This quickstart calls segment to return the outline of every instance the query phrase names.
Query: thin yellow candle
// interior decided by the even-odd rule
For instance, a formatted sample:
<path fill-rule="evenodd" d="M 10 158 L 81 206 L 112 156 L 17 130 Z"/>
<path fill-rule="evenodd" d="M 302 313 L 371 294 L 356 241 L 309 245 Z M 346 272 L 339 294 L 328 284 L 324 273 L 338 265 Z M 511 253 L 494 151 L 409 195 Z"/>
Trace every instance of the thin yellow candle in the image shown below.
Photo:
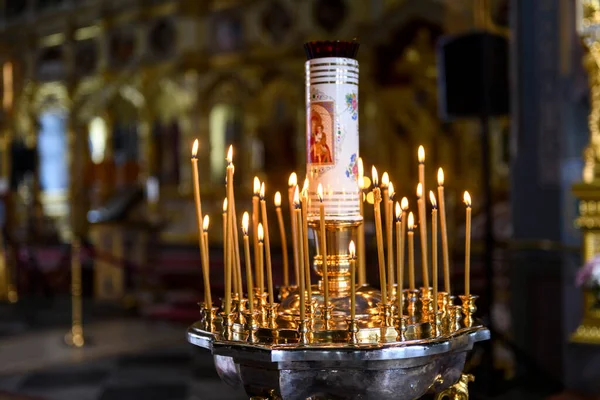
<path fill-rule="evenodd" d="M 303 254 L 305 277 L 305 286 L 307 293 L 307 297 L 310 305 L 312 302 L 311 270 L 309 259 L 308 236 L 308 187 L 309 183 L 307 178 L 306 178 L 303 185 L 302 194 L 302 200 L 301 204 L 303 225 L 302 226 L 303 248 Z"/>
<path fill-rule="evenodd" d="M 441 167 L 438 170 L 438 189 L 439 211 L 441 233 L 444 277 L 444 287 L 446 292 L 450 293 L 451 289 L 450 278 L 449 255 L 448 243 L 447 226 L 445 207 L 444 182 L 444 173 Z"/>
<path fill-rule="evenodd" d="M 365 253 L 365 233 L 364 210 L 364 195 L 363 191 L 365 184 L 364 176 L 360 175 L 358 179 L 359 193 L 360 214 L 363 220 L 358 229 L 358 282 L 361 286 L 366 283 L 366 276 Z M 362 165 L 362 161 L 359 157 L 360 164 L 358 165 Z"/>
<path fill-rule="evenodd" d="M 259 212 L 259 204 L 260 182 L 259 178 L 255 176 L 253 182 L 252 212 L 252 230 L 253 242 L 254 258 L 255 274 L 255 278 L 257 285 L 259 284 L 258 265 L 258 234 Z"/>
<path fill-rule="evenodd" d="M 281 207 L 281 195 L 279 191 L 276 191 L 274 198 L 274 204 L 275 204 L 279 227 L 283 261 L 283 285 L 288 288 L 289 285 L 289 273 L 287 241 L 285 229 Z"/>
<path fill-rule="evenodd" d="M 377 247 L 378 253 L 379 269 L 381 292 L 381 300 L 382 304 L 387 304 L 387 290 L 385 266 L 385 260 L 383 244 L 383 238 L 381 218 L 380 208 L 381 196 L 380 188 L 378 186 L 378 177 L 376 168 L 373 165 L 372 170 L 372 177 L 374 188 L 373 187 L 374 205 L 374 213 L 376 229 Z"/>
<path fill-rule="evenodd" d="M 403 197 L 400 204 L 402 210 L 401 221 L 401 240 L 400 244 L 401 246 L 400 251 L 402 252 L 401 257 L 402 268 L 404 272 L 405 259 L 405 255 L 406 253 L 405 249 L 406 245 L 405 241 L 407 228 L 407 214 L 409 206 L 408 198 Z"/>
<path fill-rule="evenodd" d="M 264 241 L 266 257 L 267 281 L 268 290 L 269 296 L 269 302 L 271 306 L 274 304 L 274 292 L 273 288 L 272 267 L 271 258 L 269 229 L 267 212 L 265 196 L 265 185 L 262 181 L 260 190 L 260 194 L 261 216 L 264 229 Z"/>
<path fill-rule="evenodd" d="M 228 164 L 227 169 L 227 186 L 228 208 L 228 227 L 230 236 L 231 248 L 230 247 L 232 271 L 235 287 L 235 291 L 240 299 L 243 291 L 242 284 L 241 266 L 239 250 L 238 234 L 236 229 L 237 223 L 234 192 L 234 184 L 233 179 L 235 168 L 233 164 L 233 146 L 230 145 L 227 153 L 226 160 Z"/>
<path fill-rule="evenodd" d="M 409 271 L 409 286 L 410 290 L 415 290 L 415 278 L 414 255 L 414 217 L 412 211 L 408 215 L 408 247 Z"/>
<path fill-rule="evenodd" d="M 262 223 L 259 223 L 257 231 L 258 245 L 258 274 L 260 294 L 264 293 L 264 275 L 263 277 L 264 271 L 264 232 L 263 228 Z"/>
<path fill-rule="evenodd" d="M 438 250 L 437 227 L 438 223 L 437 222 L 438 213 L 437 206 L 437 202 L 433 191 L 430 191 L 429 194 L 432 207 L 432 266 L 433 304 L 434 315 L 437 315 L 438 307 L 437 301 L 438 295 Z"/>
<path fill-rule="evenodd" d="M 296 222 L 294 228 L 296 231 L 297 244 L 299 259 L 303 259 L 303 251 L 302 224 L 302 220 L 301 207 L 298 187 L 296 187 L 294 191 L 294 195 L 293 200 L 295 208 L 294 213 L 295 213 L 294 218 Z M 300 313 L 300 321 L 304 321 L 305 317 L 305 288 L 304 275 L 301 270 L 301 272 L 299 275 L 299 281 Z"/>
<path fill-rule="evenodd" d="M 242 219 L 242 226 L 244 249 L 245 260 L 246 278 L 247 282 L 248 302 L 249 311 L 251 315 L 254 313 L 254 296 L 252 270 L 250 254 L 250 250 L 248 233 L 249 223 L 249 216 L 248 212 L 244 212 Z"/>
<path fill-rule="evenodd" d="M 324 304 L 326 308 L 329 304 L 329 296 L 328 273 L 327 253 L 326 240 L 325 212 L 323 188 L 321 182 L 318 185 L 317 193 L 320 203 L 319 207 L 320 223 L 320 249 L 322 261 L 323 286 Z"/>
<path fill-rule="evenodd" d="M 355 245 L 353 240 L 351 240 L 349 246 L 349 255 L 350 259 L 349 261 L 350 265 L 351 279 L 351 291 L 350 295 L 351 307 L 351 319 L 353 322 L 356 318 L 356 254 Z"/>
<path fill-rule="evenodd" d="M 388 211 L 386 215 L 386 223 L 387 245 L 387 253 L 388 269 L 387 274 L 388 288 L 389 286 L 388 293 L 392 296 L 393 289 L 395 281 L 394 276 L 394 264 L 393 259 L 394 255 L 393 246 L 393 201 L 395 194 L 393 183 L 389 181 L 388 190 L 388 198 L 387 203 L 384 203 L 385 209 Z"/>
<path fill-rule="evenodd" d="M 206 251 L 206 246 L 204 243 L 204 237 L 202 233 L 202 228 L 203 218 L 201 206 L 201 200 L 198 167 L 198 160 L 197 155 L 199 144 L 198 140 L 196 139 L 193 144 L 191 161 L 192 167 L 193 182 L 194 188 L 194 197 L 196 206 L 199 242 L 199 248 L 201 257 L 201 261 L 204 277 L 208 276 L 207 272 L 209 267 L 206 263 L 204 254 Z M 205 294 L 208 294 L 205 300 L 207 307 L 212 307 L 212 298 L 210 298 L 210 283 L 206 278 L 204 281 L 204 290 Z"/>
<path fill-rule="evenodd" d="M 422 200 L 419 206 L 418 213 L 419 221 L 418 219 L 421 244 L 422 261 L 423 273 L 423 283 L 425 288 L 429 288 L 429 280 L 428 247 L 427 221 L 426 212 L 426 199 L 425 170 L 425 151 L 422 145 L 418 149 L 419 177 L 419 183 L 421 186 L 421 196 Z"/>
<path fill-rule="evenodd" d="M 420 182 L 417 186 L 417 199 L 419 218 L 420 236 L 422 263 L 422 271 L 423 285 L 425 288 L 429 288 L 428 259 L 427 254 L 427 239 L 425 211 L 425 200 L 423 196 L 423 187 Z"/>
<path fill-rule="evenodd" d="M 298 259 L 298 251 L 297 244 L 296 231 L 294 227 L 296 223 L 296 219 L 294 213 L 295 207 L 293 201 L 293 197 L 295 189 L 297 185 L 297 176 L 295 172 L 292 172 L 288 180 L 288 199 L 292 236 L 294 268 L 295 277 L 295 281 L 296 285 L 299 285 L 299 277 L 300 269 L 299 267 L 300 263 Z"/>
<path fill-rule="evenodd" d="M 233 242 L 235 267 L 236 277 L 239 296 L 240 300 L 242 298 L 243 290 L 243 284 L 241 266 L 240 248 L 239 245 L 238 232 L 237 228 L 238 224 L 235 201 L 235 196 L 232 196 L 233 200 L 232 209 L 232 225 Z"/>
<path fill-rule="evenodd" d="M 227 212 L 228 208 L 227 199 L 226 197 L 223 202 L 222 216 L 223 230 L 223 259 L 226 260 L 227 258 Z"/>
<path fill-rule="evenodd" d="M 205 247 L 203 251 L 203 255 L 204 259 L 202 261 L 203 265 L 209 266 L 207 268 L 203 268 L 203 276 L 204 282 L 208 282 L 208 285 L 205 284 L 205 303 L 208 309 L 212 309 L 212 300 L 210 282 L 210 275 L 209 248 L 208 234 L 209 222 L 209 216 L 205 215 L 203 219 L 203 231 L 204 243 Z"/>
<path fill-rule="evenodd" d="M 463 197 L 466 208 L 466 217 L 465 240 L 465 295 L 468 296 L 470 295 L 470 258 L 471 236 L 471 196 L 466 190 Z"/>
<path fill-rule="evenodd" d="M 232 212 L 233 182 L 232 150 L 230 146 L 226 159 L 228 163 L 227 170 L 227 178 L 226 187 L 228 204 L 227 217 L 227 239 L 226 243 L 227 247 L 226 272 L 225 291 L 225 314 L 229 315 L 230 311 L 232 278 L 232 270 L 233 260 L 231 247 L 233 243 L 232 236 Z"/>
<path fill-rule="evenodd" d="M 402 218 L 403 214 L 401 208 L 400 203 L 396 202 L 395 209 L 396 225 L 395 223 L 396 235 L 396 252 L 397 260 L 396 264 L 397 272 L 397 294 L 396 298 L 397 302 L 398 317 L 402 316 L 402 309 L 403 303 L 402 298 L 403 288 L 404 280 L 403 282 L 404 272 L 404 251 L 402 229 L 402 225 L 403 223 Z"/>
<path fill-rule="evenodd" d="M 389 176 L 387 172 L 383 172 L 381 179 L 382 204 L 383 212 L 383 216 L 384 224 L 383 229 L 385 229 L 386 238 L 385 245 L 388 251 L 387 255 L 388 267 L 387 274 L 387 278 L 389 291 L 391 294 L 391 286 L 389 286 L 391 279 L 389 267 L 389 243 L 390 243 L 389 239 L 391 231 L 389 216 L 389 211 L 388 207 L 389 199 L 389 187 L 390 181 Z"/>

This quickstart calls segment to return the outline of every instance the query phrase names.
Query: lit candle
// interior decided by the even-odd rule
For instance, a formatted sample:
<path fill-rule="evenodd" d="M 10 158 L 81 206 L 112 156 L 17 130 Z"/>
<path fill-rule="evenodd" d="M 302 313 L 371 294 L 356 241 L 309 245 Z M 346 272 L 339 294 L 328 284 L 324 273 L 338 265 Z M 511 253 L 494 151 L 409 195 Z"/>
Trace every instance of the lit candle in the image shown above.
<path fill-rule="evenodd" d="M 279 191 L 277 191 L 274 198 L 274 202 L 276 209 L 280 233 L 283 261 L 283 276 L 284 286 L 287 287 L 289 286 L 289 271 L 287 247 L 287 241 L 284 223 L 281 208 L 281 195 Z"/>
<path fill-rule="evenodd" d="M 320 223 L 320 249 L 322 261 L 323 286 L 324 300 L 324 305 L 325 307 L 329 306 L 329 297 L 328 274 L 327 255 L 326 238 L 325 214 L 323 188 L 321 182 L 318 185 L 317 193 L 320 203 L 319 207 Z"/>
<path fill-rule="evenodd" d="M 425 169 L 425 151 L 423 146 L 419 146 L 418 150 L 419 176 L 419 183 L 421 186 L 421 203 L 418 204 L 419 229 L 421 242 L 422 263 L 423 275 L 423 285 L 428 291 L 429 285 L 429 279 L 428 270 L 429 266 L 428 261 L 428 242 L 427 227 L 426 206 L 426 202 Z"/>
<path fill-rule="evenodd" d="M 423 285 L 428 291 L 429 285 L 427 247 L 426 218 L 424 217 L 425 211 L 425 200 L 423 196 L 423 187 L 420 182 L 417 186 L 417 192 L 416 190 L 419 218 L 420 230 L 420 236 L 422 262 L 422 269 Z"/>
<path fill-rule="evenodd" d="M 394 277 L 394 266 L 393 259 L 394 255 L 393 248 L 393 204 L 395 193 L 393 183 L 389 181 L 388 190 L 388 199 L 387 203 L 384 203 L 385 208 L 388 212 L 386 214 L 386 222 L 387 244 L 387 251 L 388 269 L 387 274 L 388 288 L 389 286 L 388 292 L 392 297 L 393 288 L 395 280 Z"/>
<path fill-rule="evenodd" d="M 232 149 L 230 146 L 226 159 L 228 163 L 226 171 L 227 171 L 227 175 L 226 188 L 228 208 L 227 213 L 227 239 L 226 243 L 227 249 L 227 257 L 225 265 L 225 273 L 226 277 L 225 282 L 225 305 L 224 310 L 226 315 L 230 315 L 232 276 L 232 263 L 233 265 L 231 248 L 232 244 L 232 236 L 231 232 L 232 228 L 231 219 L 232 214 L 231 210 L 233 191 L 233 177 L 232 154 Z"/>
<path fill-rule="evenodd" d="M 249 240 L 248 236 L 249 220 L 249 216 L 248 212 L 244 212 L 242 219 L 242 226 L 244 249 L 245 260 L 246 278 L 247 282 L 248 302 L 249 311 L 252 316 L 254 312 L 254 303 L 253 282 L 251 260 L 250 255 Z"/>
<path fill-rule="evenodd" d="M 227 258 L 227 213 L 228 208 L 227 199 L 226 197 L 223 202 L 222 216 L 223 228 L 223 257 L 224 263 L 226 262 Z"/>
<path fill-rule="evenodd" d="M 260 194 L 261 216 L 264 229 L 264 241 L 266 257 L 267 281 L 268 290 L 269 298 L 269 302 L 271 306 L 274 304 L 274 293 L 273 289 L 272 268 L 270 246 L 270 239 L 268 221 L 266 205 L 265 194 L 265 185 L 262 181 L 260 190 Z"/>
<path fill-rule="evenodd" d="M 212 300 L 210 282 L 210 273 L 209 269 L 210 265 L 209 260 L 209 247 L 208 236 L 209 220 L 209 216 L 205 215 L 203 219 L 203 227 L 204 245 L 202 265 L 203 274 L 205 293 L 205 303 L 210 311 L 212 307 Z"/>
<path fill-rule="evenodd" d="M 307 296 L 309 304 L 313 303 L 312 302 L 311 269 L 309 258 L 308 237 L 308 204 L 309 200 L 308 195 L 308 189 L 309 183 L 308 178 L 305 178 L 302 191 L 302 199 L 301 204 L 303 225 L 302 223 L 303 250 L 303 254 L 305 277 L 305 287 L 307 291 Z"/>
<path fill-rule="evenodd" d="M 258 234 L 259 212 L 259 198 L 260 188 L 261 184 L 259 178 L 255 175 L 253 182 L 252 212 L 252 229 L 254 256 L 255 274 L 255 278 L 258 286 L 259 285 L 258 264 Z M 264 281 L 263 286 L 264 288 Z"/>
<path fill-rule="evenodd" d="M 350 265 L 351 279 L 351 292 L 350 296 L 351 306 L 351 320 L 354 321 L 356 317 L 356 254 L 355 245 L 353 240 L 351 240 L 349 246 Z"/>
<path fill-rule="evenodd" d="M 466 190 L 464 193 L 464 201 L 466 208 L 466 217 L 465 240 L 465 295 L 468 296 L 470 295 L 470 256 L 471 234 L 471 196 Z"/>
<path fill-rule="evenodd" d="M 204 255 L 206 247 L 204 243 L 204 237 L 202 233 L 202 227 L 203 219 L 201 207 L 201 200 L 198 167 L 198 160 L 197 155 L 199 144 L 198 140 L 196 139 L 193 144 L 191 161 L 193 178 L 194 192 L 194 196 L 197 214 L 197 221 L 199 233 L 199 247 L 203 272 L 209 268 L 206 264 Z M 210 293 L 210 282 L 205 280 L 204 285 L 204 289 L 205 293 Z M 208 298 L 204 300 L 208 303 L 205 305 L 209 308 L 212 307 L 212 298 Z"/>
<path fill-rule="evenodd" d="M 408 215 L 408 247 L 409 269 L 409 286 L 410 290 L 415 290 L 415 278 L 414 257 L 414 231 L 413 233 L 414 225 L 414 217 L 412 211 Z"/>
<path fill-rule="evenodd" d="M 409 206 L 408 199 L 405 197 L 403 197 L 400 203 L 401 211 L 402 209 L 401 220 L 400 250 L 401 254 L 400 261 L 402 265 L 402 275 L 403 273 L 402 280 L 404 277 L 405 255 L 406 254 L 405 249 L 406 246 L 405 241 L 407 226 L 407 213 Z"/>
<path fill-rule="evenodd" d="M 233 163 L 233 147 L 230 145 L 227 153 L 226 160 L 228 164 L 227 169 L 227 175 L 228 213 L 228 226 L 230 237 L 230 247 L 232 271 L 235 287 L 235 291 L 241 300 L 243 290 L 242 285 L 241 264 L 240 260 L 238 234 L 237 229 L 237 221 L 235 204 L 234 187 L 233 178 L 235 170 Z"/>
<path fill-rule="evenodd" d="M 288 200 L 290 216 L 292 236 L 294 265 L 295 281 L 296 285 L 300 284 L 299 283 L 300 263 L 298 259 L 298 251 L 297 244 L 296 231 L 295 227 L 296 221 L 294 213 L 295 207 L 293 201 L 293 197 L 295 189 L 297 185 L 297 176 L 295 172 L 292 172 L 288 180 Z"/>
<path fill-rule="evenodd" d="M 374 205 L 374 212 L 376 229 L 377 247 L 378 253 L 379 269 L 381 292 L 381 301 L 383 305 L 387 304 L 387 289 L 385 271 L 385 260 L 383 246 L 383 239 L 381 217 L 380 209 L 381 197 L 380 189 L 378 186 L 378 177 L 376 168 L 373 165 L 372 170 L 372 177 L 374 188 L 373 187 Z"/>
<path fill-rule="evenodd" d="M 387 172 L 383 172 L 381 179 L 381 186 L 380 184 L 382 195 L 382 201 L 383 213 L 384 227 L 386 234 L 386 240 L 385 244 L 387 248 L 388 242 L 387 237 L 389 236 L 390 226 L 388 218 L 389 214 L 388 206 L 389 198 L 389 187 L 390 181 L 389 176 Z M 390 280 L 389 267 L 388 272 L 387 278 L 388 284 Z M 389 251 L 388 253 L 388 265 L 389 263 Z"/>
<path fill-rule="evenodd" d="M 440 226 L 441 230 L 442 248 L 444 279 L 444 285 L 445 291 L 449 294 L 451 289 L 450 282 L 449 252 L 448 246 L 447 225 L 445 209 L 444 180 L 444 173 L 442 168 L 438 168 L 438 190 Z"/>
<path fill-rule="evenodd" d="M 298 241 L 297 245 L 299 257 L 299 259 L 303 259 L 303 251 L 302 224 L 302 220 L 301 207 L 298 187 L 296 186 L 293 199 L 295 208 L 294 213 L 295 213 L 294 218 L 296 222 L 294 228 L 297 232 L 296 236 Z M 300 322 L 304 321 L 305 317 L 305 293 L 304 274 L 301 272 L 299 275 L 299 281 L 300 311 Z"/>
<path fill-rule="evenodd" d="M 429 192 L 432 208 L 432 267 L 433 301 L 433 305 L 434 315 L 437 315 L 438 307 L 437 301 L 438 295 L 438 253 L 437 228 L 437 204 L 435 196 L 432 190 Z"/>
<path fill-rule="evenodd" d="M 397 304 L 398 316 L 401 317 L 402 315 L 403 297 L 403 277 L 404 273 L 403 266 L 404 251 L 403 247 L 402 224 L 402 212 L 401 208 L 400 203 L 396 202 L 395 209 L 395 217 L 396 221 L 395 225 L 396 235 L 396 253 L 397 261 L 396 259 L 397 277 L 398 275 L 397 284 L 397 292 L 396 296 Z"/>
<path fill-rule="evenodd" d="M 258 245 L 258 282 L 261 296 L 264 292 L 264 279 L 263 275 L 264 271 L 264 232 L 262 223 L 259 223 L 257 231 Z"/>
<path fill-rule="evenodd" d="M 366 274 L 365 251 L 365 233 L 364 210 L 364 198 L 365 180 L 363 174 L 362 158 L 359 158 L 358 163 L 359 168 L 358 187 L 359 185 L 360 198 L 359 202 L 360 206 L 360 214 L 363 219 L 359 226 L 358 231 L 358 282 L 361 286 L 366 283 Z"/>

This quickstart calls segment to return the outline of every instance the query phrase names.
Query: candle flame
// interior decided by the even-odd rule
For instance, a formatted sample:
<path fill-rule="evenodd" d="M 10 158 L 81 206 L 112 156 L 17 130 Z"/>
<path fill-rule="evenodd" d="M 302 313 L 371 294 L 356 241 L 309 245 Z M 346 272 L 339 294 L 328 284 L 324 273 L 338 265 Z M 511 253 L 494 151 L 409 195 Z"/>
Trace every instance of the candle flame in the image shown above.
<path fill-rule="evenodd" d="M 465 204 L 467 208 L 471 207 L 471 197 L 467 190 L 466 192 L 465 190 L 463 198 Z"/>
<path fill-rule="evenodd" d="M 361 190 L 365 188 L 365 181 L 364 176 L 359 176 L 358 179 L 358 185 Z"/>
<path fill-rule="evenodd" d="M 388 191 L 390 199 L 394 200 L 395 192 L 394 187 L 392 182 L 390 182 L 388 187 Z"/>
<path fill-rule="evenodd" d="M 388 187 L 390 183 L 390 181 L 389 176 L 387 172 L 384 172 L 382 175 L 381 182 L 381 186 L 384 187 Z"/>
<path fill-rule="evenodd" d="M 421 198 L 423 194 L 423 190 L 422 185 L 421 183 L 418 183 L 416 191 L 416 195 L 419 199 Z"/>
<path fill-rule="evenodd" d="M 363 161 L 361 157 L 359 157 L 357 162 L 358 174 L 359 177 L 363 177 L 364 175 L 364 166 Z"/>
<path fill-rule="evenodd" d="M 195 139 L 193 143 L 192 152 L 192 157 L 195 158 L 197 157 L 198 147 L 199 149 L 199 143 L 198 139 Z"/>
<path fill-rule="evenodd" d="M 226 213 L 228 208 L 228 201 L 226 197 L 223 202 L 223 213 Z"/>
<path fill-rule="evenodd" d="M 407 220 L 408 228 L 411 232 L 414 228 L 414 217 L 412 212 L 410 212 L 408 216 L 408 222 Z"/>
<path fill-rule="evenodd" d="M 261 200 L 264 200 L 265 198 L 265 185 L 263 181 L 260 186 L 260 188 L 259 195 Z"/>
<path fill-rule="evenodd" d="M 403 197 L 401 201 L 401 207 L 403 211 L 407 211 L 409 206 L 409 203 L 407 198 L 405 197 Z"/>
<path fill-rule="evenodd" d="M 291 187 L 296 186 L 297 184 L 297 174 L 294 172 L 292 172 L 289 177 L 288 182 L 288 186 Z"/>
<path fill-rule="evenodd" d="M 379 181 L 378 180 L 378 174 L 375 166 L 373 166 L 372 169 L 372 178 L 373 184 L 374 186 L 378 186 Z"/>
<path fill-rule="evenodd" d="M 352 259 L 356 258 L 356 252 L 355 245 L 353 240 L 351 240 L 349 244 L 349 254 Z"/>
<path fill-rule="evenodd" d="M 439 186 L 443 186 L 444 184 L 444 173 L 442 168 L 440 167 L 438 170 L 438 176 L 437 174 L 438 184 Z"/>
<path fill-rule="evenodd" d="M 203 219 L 203 231 L 206 232 L 208 231 L 209 225 L 209 216 L 207 215 L 205 215 Z"/>
<path fill-rule="evenodd" d="M 425 151 L 423 146 L 421 144 L 418 149 L 418 162 L 421 163 L 421 164 L 425 162 Z"/>
<path fill-rule="evenodd" d="M 281 205 L 281 195 L 279 191 L 278 190 L 275 194 L 274 199 L 274 203 L 276 207 L 280 207 Z"/>
<path fill-rule="evenodd" d="M 303 194 L 308 191 L 309 186 L 309 182 L 308 178 L 305 178 L 303 185 L 303 186 L 302 190 Z"/>
<path fill-rule="evenodd" d="M 296 186 L 294 192 L 293 198 L 293 202 L 295 207 L 298 208 L 300 207 L 300 199 L 298 186 Z"/>
<path fill-rule="evenodd" d="M 253 191 L 254 195 L 258 196 L 260 191 L 260 188 L 261 184 L 259 179 L 256 175 L 254 178 L 253 185 Z"/>
<path fill-rule="evenodd" d="M 401 218 L 402 212 L 401 207 L 399 202 L 396 202 L 395 205 L 395 215 L 397 220 L 401 220 Z"/>
<path fill-rule="evenodd" d="M 262 223 L 259 223 L 258 226 L 257 233 L 259 242 L 263 242 L 264 240 L 264 231 Z"/>
<path fill-rule="evenodd" d="M 432 206 L 434 209 L 437 208 L 437 203 L 436 198 L 433 192 L 433 191 L 430 190 L 429 195 Z"/>
<path fill-rule="evenodd" d="M 227 153 L 226 160 L 229 164 L 231 164 L 233 159 L 233 149 L 232 145 L 230 145 Z"/>
<path fill-rule="evenodd" d="M 318 184 L 317 194 L 320 202 L 323 202 L 323 188 L 321 183 Z"/>
<path fill-rule="evenodd" d="M 243 213 L 242 220 L 242 228 L 243 234 L 247 236 L 248 234 L 249 219 L 249 215 L 247 211 Z"/>

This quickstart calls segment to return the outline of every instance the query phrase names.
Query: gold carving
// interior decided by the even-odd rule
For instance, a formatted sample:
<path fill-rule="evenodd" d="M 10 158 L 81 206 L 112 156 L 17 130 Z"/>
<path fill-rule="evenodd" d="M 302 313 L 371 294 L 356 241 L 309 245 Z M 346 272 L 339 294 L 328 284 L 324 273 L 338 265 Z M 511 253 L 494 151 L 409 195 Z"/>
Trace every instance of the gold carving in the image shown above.
<path fill-rule="evenodd" d="M 469 396 L 468 387 L 468 383 L 474 381 L 474 376 L 470 374 L 462 374 L 458 382 L 452 386 L 445 390 L 435 395 L 435 400 L 449 399 L 450 400 L 468 400 Z"/>

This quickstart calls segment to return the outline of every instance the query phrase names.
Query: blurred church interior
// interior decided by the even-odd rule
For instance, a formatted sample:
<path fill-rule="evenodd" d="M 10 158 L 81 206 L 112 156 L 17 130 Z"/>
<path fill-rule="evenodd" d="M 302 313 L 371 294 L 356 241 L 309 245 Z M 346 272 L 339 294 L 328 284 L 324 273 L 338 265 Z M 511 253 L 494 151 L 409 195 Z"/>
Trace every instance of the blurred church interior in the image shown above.
<path fill-rule="evenodd" d="M 482 201 L 474 204 L 472 286 L 482 295 L 478 312 L 492 331 L 492 341 L 476 347 L 467 364 L 478 375 L 470 393 L 473 399 L 591 399 L 600 394 L 600 345 L 571 340 L 582 319 L 584 294 L 575 277 L 584 260 L 582 235 L 577 222 L 581 209 L 572 187 L 583 180 L 591 96 L 585 49 L 577 29 L 577 2 L 564 0 L 2 0 L 0 4 L 0 73 L 2 103 L 0 118 L 0 399 L 16 400 L 61 399 L 241 399 L 245 396 L 218 381 L 210 356 L 184 343 L 185 326 L 198 319 L 198 303 L 203 295 L 190 162 L 192 141 L 200 139 L 198 159 L 204 212 L 210 216 L 211 270 L 214 298 L 222 296 L 222 215 L 227 147 L 236 148 L 238 209 L 250 209 L 254 176 L 284 194 L 291 171 L 305 172 L 305 92 L 303 43 L 314 40 L 357 38 L 360 42 L 360 149 L 367 170 L 374 164 L 393 179 L 397 192 L 414 197 L 418 145 L 426 147 L 428 164 L 444 167 L 453 273 L 460 281 L 464 261 L 463 188 Z M 81 280 L 84 332 L 90 343 L 80 350 L 65 346 L 62 338 L 71 326 L 71 243 L 81 242 Z M 481 57 L 476 46 L 450 50 L 448 45 L 474 32 L 487 34 L 495 46 Z M 485 108 L 464 94 L 484 86 L 492 100 Z M 375 227 L 366 225 L 368 259 L 375 255 Z M 273 251 L 276 284 L 281 282 L 281 251 Z M 369 263 L 368 281 L 377 282 L 377 263 Z"/>

